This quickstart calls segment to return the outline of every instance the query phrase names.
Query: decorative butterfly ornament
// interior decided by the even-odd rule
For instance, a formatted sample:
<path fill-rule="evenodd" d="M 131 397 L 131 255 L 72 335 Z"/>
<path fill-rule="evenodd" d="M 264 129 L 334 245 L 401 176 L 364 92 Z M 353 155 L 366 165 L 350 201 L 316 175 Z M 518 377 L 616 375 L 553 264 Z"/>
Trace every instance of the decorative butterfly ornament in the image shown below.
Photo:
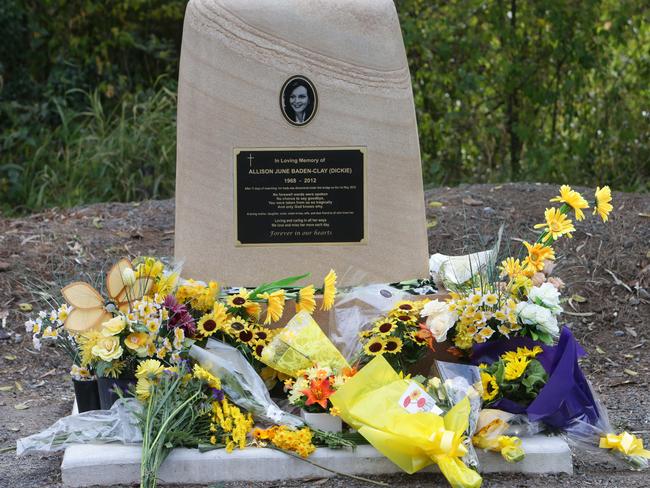
<path fill-rule="evenodd" d="M 73 332 L 82 332 L 98 327 L 104 322 L 113 318 L 113 312 L 121 311 L 128 312 L 130 303 L 141 298 L 149 292 L 153 283 L 153 279 L 146 277 L 136 278 L 131 286 L 124 283 L 124 271 L 133 269 L 130 260 L 122 259 L 109 270 L 106 279 L 106 289 L 110 299 L 106 302 L 97 290 L 87 283 L 83 282 L 74 282 L 63 288 L 61 292 L 66 302 L 73 308 L 64 323 L 65 328 Z"/>

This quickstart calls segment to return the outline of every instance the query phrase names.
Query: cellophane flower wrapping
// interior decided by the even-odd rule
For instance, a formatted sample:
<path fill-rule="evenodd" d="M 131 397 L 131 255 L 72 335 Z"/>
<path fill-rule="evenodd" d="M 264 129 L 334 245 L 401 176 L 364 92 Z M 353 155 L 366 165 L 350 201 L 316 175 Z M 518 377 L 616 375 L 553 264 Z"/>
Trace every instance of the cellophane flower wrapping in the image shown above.
<path fill-rule="evenodd" d="M 134 398 L 123 398 L 117 400 L 112 406 L 110 410 L 95 410 L 67 416 L 60 419 L 42 432 L 17 440 L 16 455 L 30 454 L 37 452 L 51 452 L 63 450 L 73 444 L 104 443 L 138 444 L 142 442 L 142 434 L 135 413 L 142 408 L 140 403 Z"/>
<path fill-rule="evenodd" d="M 379 317 L 388 313 L 399 301 L 412 299 L 413 295 L 385 284 L 373 284 L 355 287 L 340 293 L 331 317 L 329 335 L 331 340 L 348 362 L 353 363 L 357 360 L 361 353 L 362 347 L 358 332 L 368 327 Z"/>
<path fill-rule="evenodd" d="M 321 329 L 309 313 L 304 311 L 295 315 L 280 332 L 275 335 L 271 341 L 264 349 L 262 355 L 262 362 L 276 370 L 293 377 L 297 377 L 299 372 L 317 365 L 330 367 L 334 371 L 341 371 L 349 365 L 343 356 Z"/>
<path fill-rule="evenodd" d="M 479 487 L 482 481 L 479 474 L 465 465 L 461 459 L 467 452 L 464 442 L 464 434 L 469 424 L 470 404 L 469 399 L 464 399 L 448 411 L 443 417 L 432 412 L 420 410 L 412 414 L 405 406 L 405 394 L 414 388 L 413 381 L 400 376 L 383 357 L 377 356 L 329 398 L 340 413 L 341 418 L 352 426 L 378 450 L 403 470 L 410 474 L 436 463 L 453 487 Z"/>
<path fill-rule="evenodd" d="M 453 406 L 468 398 L 470 405 L 470 411 L 468 419 L 468 426 L 466 434 L 470 440 L 476 431 L 481 405 L 481 398 L 480 393 L 475 387 L 475 385 L 480 385 L 480 371 L 476 366 L 457 363 L 453 363 L 436 360 L 434 364 L 445 391 L 448 397 L 449 404 Z M 474 448 L 471 443 L 467 443 L 468 453 L 464 456 L 463 460 L 467 465 L 479 470 L 479 465 L 478 457 Z"/>
<path fill-rule="evenodd" d="M 636 469 L 648 468 L 648 460 L 638 456 L 604 456 L 610 452 L 598 447 L 600 438 L 615 432 L 609 421 L 606 409 L 595 393 L 592 386 L 579 367 L 578 359 L 586 354 L 567 327 L 563 327 L 557 346 L 547 346 L 524 337 L 485 343 L 473 346 L 472 360 L 474 364 L 494 362 L 505 352 L 521 347 L 542 347 L 543 351 L 537 358 L 548 374 L 547 383 L 540 391 L 536 399 L 526 406 L 503 398 L 491 406 L 515 414 L 526 414 L 531 422 L 540 422 L 553 429 L 562 431 L 571 445 L 579 449 L 584 453 L 594 455 L 599 461 L 621 459 Z"/>
<path fill-rule="evenodd" d="M 208 339 L 205 349 L 193 344 L 188 354 L 204 368 L 221 379 L 222 388 L 231 401 L 244 410 L 251 413 L 258 420 L 274 424 L 298 427 L 304 426 L 304 421 L 298 417 L 282 410 L 274 403 L 263 380 L 242 354 L 235 348 L 229 345 L 213 339 Z"/>

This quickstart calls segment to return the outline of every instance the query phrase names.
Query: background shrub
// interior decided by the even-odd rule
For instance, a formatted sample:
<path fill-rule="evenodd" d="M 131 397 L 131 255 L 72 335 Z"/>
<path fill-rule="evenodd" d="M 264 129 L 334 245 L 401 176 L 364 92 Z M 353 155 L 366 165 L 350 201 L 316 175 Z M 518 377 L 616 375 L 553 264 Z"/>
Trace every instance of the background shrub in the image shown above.
<path fill-rule="evenodd" d="M 650 10 L 642 0 L 602 0 L 525 2 L 521 0 L 396 0 L 412 75 L 425 183 L 432 185 L 511 180 L 530 180 L 590 185 L 609 183 L 618 190 L 648 190 L 650 169 Z M 168 197 L 173 195 L 175 160 L 175 94 L 185 0 L 121 0 L 98 2 L 91 0 L 5 0 L 0 5 L 0 133 L 0 209 L 6 213 L 31 211 L 54 205 L 71 205 L 99 201 Z"/>

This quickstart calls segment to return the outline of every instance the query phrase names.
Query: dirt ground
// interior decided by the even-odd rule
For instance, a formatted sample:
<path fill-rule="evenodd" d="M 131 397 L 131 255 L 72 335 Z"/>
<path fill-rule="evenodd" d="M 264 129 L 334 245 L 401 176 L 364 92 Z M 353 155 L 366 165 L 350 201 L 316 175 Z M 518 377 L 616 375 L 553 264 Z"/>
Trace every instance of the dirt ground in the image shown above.
<path fill-rule="evenodd" d="M 62 455 L 15 457 L 15 439 L 41 430 L 69 412 L 74 401 L 67 356 L 50 346 L 37 353 L 22 326 L 27 317 L 18 305 L 29 302 L 38 310 L 39 290 L 55 290 L 68 281 L 98 274 L 121 256 L 147 254 L 166 256 L 173 254 L 174 203 L 170 200 L 127 204 L 103 204 L 64 210 L 53 210 L 23 218 L 9 219 L 0 217 L 0 319 L 6 336 L 0 345 L 0 487 L 61 487 L 60 464 Z M 577 232 L 558 246 L 557 274 L 568 286 L 565 320 L 589 354 L 581 363 L 609 411 L 613 429 L 634 432 L 650 444 L 650 396 L 648 385 L 650 333 L 647 318 L 650 311 L 650 195 L 614 193 L 614 214 L 607 226 L 594 217 L 577 224 Z M 482 248 L 481 242 L 490 241 L 501 223 L 506 223 L 503 245 L 514 247 L 534 237 L 532 225 L 542 221 L 547 200 L 557 194 L 557 186 L 530 184 L 506 184 L 436 188 L 426 192 L 430 251 L 451 254 Z M 649 487 L 648 474 L 614 470 L 606 466 L 586 466 L 574 455 L 575 474 L 552 476 L 486 475 L 484 486 L 546 487 L 550 486 Z M 447 486 L 442 478 L 436 475 L 383 477 L 391 486 Z M 365 486 L 342 477 L 329 480 L 257 484 L 244 483 L 225 486 L 303 486 L 310 483 L 325 487 Z"/>

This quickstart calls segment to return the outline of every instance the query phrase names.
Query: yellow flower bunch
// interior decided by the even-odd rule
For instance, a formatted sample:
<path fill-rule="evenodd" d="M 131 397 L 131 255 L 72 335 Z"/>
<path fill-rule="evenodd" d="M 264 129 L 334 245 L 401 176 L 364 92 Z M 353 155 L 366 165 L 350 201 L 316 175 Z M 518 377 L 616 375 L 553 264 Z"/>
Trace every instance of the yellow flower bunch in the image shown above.
<path fill-rule="evenodd" d="M 247 436 L 254 424 L 251 413 L 244 414 L 236 405 L 232 404 L 225 398 L 220 401 L 214 401 L 212 404 L 212 412 L 210 430 L 215 434 L 211 436 L 210 442 L 215 445 L 219 442 L 224 444 L 227 452 L 231 452 L 237 447 L 241 449 L 245 448 Z"/>
<path fill-rule="evenodd" d="M 219 286 L 217 282 L 211 281 L 206 285 L 191 279 L 189 279 L 179 286 L 176 292 L 176 297 L 179 302 L 184 304 L 188 304 L 194 309 L 205 312 L 213 308 L 219 292 Z"/>
<path fill-rule="evenodd" d="M 202 367 L 198 364 L 195 364 L 193 370 L 193 376 L 198 379 L 206 383 L 210 388 L 221 389 L 221 382 L 219 378 L 215 376 L 206 369 Z"/>
<path fill-rule="evenodd" d="M 312 442 L 312 433 L 307 427 L 296 430 L 291 430 L 286 425 L 272 427 L 268 429 L 261 429 L 257 428 L 252 431 L 253 438 L 259 441 L 269 441 L 278 448 L 296 453 L 302 457 L 306 458 L 315 451 L 315 447 Z"/>

